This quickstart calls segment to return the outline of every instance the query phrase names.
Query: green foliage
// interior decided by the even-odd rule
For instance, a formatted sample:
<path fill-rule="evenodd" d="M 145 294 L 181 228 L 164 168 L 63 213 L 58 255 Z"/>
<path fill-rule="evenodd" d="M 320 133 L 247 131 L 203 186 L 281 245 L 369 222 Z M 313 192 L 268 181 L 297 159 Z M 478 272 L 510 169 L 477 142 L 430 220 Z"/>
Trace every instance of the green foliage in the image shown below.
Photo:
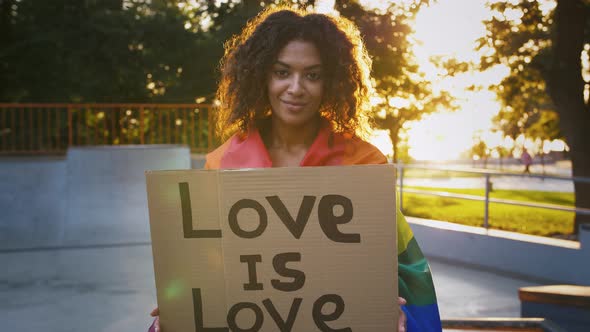
<path fill-rule="evenodd" d="M 13 37 L 12 42 L 0 51 L 0 62 L 8 64 L 3 74 L 9 79 L 0 82 L 0 100 L 15 102 L 141 102 L 161 100 L 165 90 L 174 90 L 181 80 L 181 69 L 196 52 L 196 36 L 184 29 L 184 18 L 175 6 L 157 7 L 156 3 L 129 2 L 129 7 L 123 8 L 122 1 L 78 1 L 58 0 L 52 1 L 22 0 L 17 2 L 11 26 Z M 190 101 L 192 96 L 185 96 L 182 101 Z M 149 82 L 154 82 L 154 88 L 148 88 Z M 167 93 L 174 100 L 174 93 Z"/>
<path fill-rule="evenodd" d="M 582 58 L 588 58 L 590 38 L 590 2 L 583 0 L 566 0 L 544 1 L 520 0 L 516 1 L 497 1 L 491 4 L 491 8 L 494 12 L 494 17 L 486 23 L 488 34 L 479 41 L 479 48 L 487 51 L 480 61 L 483 69 L 498 64 L 504 64 L 510 68 L 510 74 L 497 88 L 498 97 L 506 107 L 497 119 L 499 129 L 512 136 L 522 133 L 540 140 L 564 137 L 569 147 L 572 160 L 572 174 L 577 177 L 590 177 L 590 142 L 586 137 L 590 129 L 590 107 L 588 98 L 584 96 L 589 83 L 583 72 Z M 577 183 L 575 187 L 577 207 L 590 208 L 590 184 Z M 590 216 L 577 214 L 575 232 L 581 223 L 590 223 Z"/>
<path fill-rule="evenodd" d="M 430 61 L 438 68 L 444 69 L 443 74 L 448 77 L 453 77 L 459 74 L 468 72 L 474 70 L 474 64 L 469 62 L 460 61 L 454 57 L 444 56 L 436 55 L 438 56 L 431 56 Z"/>
<path fill-rule="evenodd" d="M 409 146 L 406 141 L 405 141 L 398 145 L 396 152 L 397 156 L 397 161 L 400 162 L 407 164 L 412 162 L 414 160 L 413 159 L 410 155 L 409 150 Z"/>
<path fill-rule="evenodd" d="M 33 0 L 1 0 L 0 7 L 0 102 L 21 102 L 176 103 L 211 102 L 215 91 L 218 77 L 218 65 L 224 51 L 224 42 L 242 29 L 246 22 L 263 8 L 260 2 L 244 1 L 216 2 L 212 1 L 118 0 L 51 1 Z M 81 144 L 106 144 L 139 143 L 139 113 L 135 110 L 130 114 L 116 110 L 103 112 L 99 110 L 80 111 L 74 109 L 74 142 Z M 27 122 L 30 116 L 36 128 L 31 129 L 23 124 L 9 130 L 20 133 L 11 141 L 12 146 L 38 148 L 37 128 L 48 127 L 54 128 L 48 139 L 60 141 L 52 144 L 63 148 L 67 143 L 67 117 L 63 116 L 51 123 L 36 112 L 26 112 Z M 156 114 L 145 112 L 144 117 L 146 143 L 187 142 L 187 137 L 181 139 L 173 135 L 175 126 L 163 124 Z M 192 129 L 204 131 L 205 139 L 191 145 L 198 149 L 207 149 L 208 122 L 206 115 L 201 126 Z M 314 1 L 301 1 L 303 6 Z"/>
<path fill-rule="evenodd" d="M 551 32 L 554 27 L 552 12 L 543 13 L 540 1 L 527 1 L 509 2 L 501 1 L 490 4 L 490 8 L 494 15 L 491 19 L 485 22 L 489 34 L 478 40 L 478 50 L 488 49 L 494 51 L 481 57 L 481 69 L 485 70 L 496 64 L 503 64 L 510 67 L 510 74 L 498 85 L 493 87 L 503 105 L 502 109 L 494 120 L 497 128 L 511 138 L 515 138 L 522 134 L 533 139 L 537 138 L 550 140 L 564 138 L 562 133 L 559 129 L 559 118 L 555 110 L 555 106 L 546 91 L 546 84 L 545 79 L 549 73 L 552 52 L 551 43 Z"/>
<path fill-rule="evenodd" d="M 489 156 L 489 149 L 486 143 L 482 140 L 477 140 L 471 148 L 471 155 L 474 156 L 478 157 L 478 159 L 484 160 L 484 169 L 487 165 L 487 160 Z"/>
<path fill-rule="evenodd" d="M 2 32 L 0 54 L 0 102 L 171 102 L 180 103 L 193 102 L 201 96 L 210 101 L 215 91 L 218 77 L 218 65 L 224 51 L 223 44 L 233 35 L 239 33 L 247 21 L 254 16 L 267 4 L 256 1 L 212 1 L 116 0 L 104 1 L 86 0 L 82 1 L 60 0 L 3 0 L 0 4 L 0 25 Z M 302 1 L 300 6 L 308 6 L 315 1 Z M 271 5 L 280 1 L 266 1 Z"/>
<path fill-rule="evenodd" d="M 2 0 L 0 7 L 1 44 L 0 57 L 0 102 L 155 102 L 168 103 L 211 102 L 216 89 L 219 61 L 223 54 L 225 41 L 241 31 L 246 22 L 264 7 L 286 2 L 304 7 L 314 6 L 315 1 L 269 1 L 147 0 L 74 1 L 70 0 Z M 419 8 L 429 4 L 428 0 L 399 3 L 392 1 L 386 10 L 366 8 L 353 0 L 336 0 L 336 9 L 359 26 L 372 59 L 376 91 L 381 98 L 381 103 L 374 108 L 377 126 L 389 130 L 396 158 L 404 156 L 400 135 L 408 122 L 418 120 L 425 114 L 436 111 L 442 105 L 450 109 L 452 98 L 445 92 L 434 96 L 430 83 L 423 76 L 414 60 L 409 36 L 413 33 L 411 23 Z M 121 118 L 114 118 L 108 113 L 102 121 L 109 123 L 125 121 Z M 99 123 L 88 123 L 89 128 Z M 399 100 L 406 100 L 401 106 Z"/>
<path fill-rule="evenodd" d="M 498 157 L 501 158 L 509 157 L 511 154 L 511 153 L 510 149 L 500 145 L 499 145 L 494 148 L 494 150 L 498 153 Z"/>

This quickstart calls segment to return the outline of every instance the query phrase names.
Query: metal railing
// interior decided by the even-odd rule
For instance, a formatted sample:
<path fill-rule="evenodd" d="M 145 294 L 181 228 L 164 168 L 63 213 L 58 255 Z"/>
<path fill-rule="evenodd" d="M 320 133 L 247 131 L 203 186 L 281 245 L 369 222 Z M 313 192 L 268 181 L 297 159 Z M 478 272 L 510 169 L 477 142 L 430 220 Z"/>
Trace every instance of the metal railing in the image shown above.
<path fill-rule="evenodd" d="M 506 176 L 526 178 L 552 179 L 556 180 L 576 182 L 590 184 L 590 178 L 580 177 L 571 177 L 544 175 L 526 174 L 528 175 L 487 170 L 469 170 L 453 168 L 432 167 L 412 165 L 396 164 L 398 181 L 400 210 L 403 211 L 403 199 L 404 193 L 411 193 L 415 194 L 477 201 L 484 202 L 483 221 L 483 227 L 489 229 L 489 207 L 490 203 L 494 203 L 519 206 L 571 212 L 579 214 L 590 215 L 590 209 L 584 208 L 579 208 L 563 205 L 529 202 L 514 200 L 491 198 L 492 185 L 491 178 L 494 176 Z M 421 190 L 408 188 L 404 188 L 404 175 L 406 169 L 413 169 L 430 170 L 458 173 L 476 174 L 485 178 L 484 191 L 484 196 L 460 194 L 441 191 Z"/>
<path fill-rule="evenodd" d="M 212 105 L 204 104 L 22 104 L 0 103 L 0 155 L 13 155 L 62 154 L 71 146 L 140 144 L 187 144 L 193 153 L 201 153 L 209 151 L 217 145 L 213 132 L 214 131 Z"/>
<path fill-rule="evenodd" d="M 204 153 L 210 151 L 218 145 L 214 132 L 212 105 L 205 104 L 29 104 L 0 103 L 0 155 L 64 154 L 70 146 L 141 144 L 187 144 L 193 153 Z M 483 227 L 489 228 L 489 204 L 494 203 L 572 212 L 580 214 L 590 214 L 590 209 L 578 208 L 553 204 L 537 203 L 494 198 L 490 197 L 492 176 L 508 176 L 523 177 L 522 174 L 509 173 L 485 170 L 472 170 L 429 167 L 397 164 L 400 194 L 400 208 L 403 212 L 404 193 L 409 193 L 484 202 Z M 485 196 L 468 195 L 437 191 L 404 188 L 404 174 L 406 169 L 418 169 L 477 174 L 485 178 Z M 569 177 L 538 175 L 526 175 L 527 178 L 552 179 L 590 183 L 590 178 Z"/>

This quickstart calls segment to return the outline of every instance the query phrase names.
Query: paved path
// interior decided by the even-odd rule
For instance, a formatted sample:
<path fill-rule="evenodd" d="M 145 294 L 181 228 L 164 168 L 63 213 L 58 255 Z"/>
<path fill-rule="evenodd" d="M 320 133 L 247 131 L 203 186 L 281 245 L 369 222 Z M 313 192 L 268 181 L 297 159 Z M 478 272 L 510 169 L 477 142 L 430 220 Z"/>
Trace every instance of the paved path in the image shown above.
<path fill-rule="evenodd" d="M 520 303 L 518 297 L 518 288 L 525 286 L 539 285 L 533 281 L 516 278 L 504 275 L 476 269 L 471 267 L 432 260 L 430 262 L 438 298 L 440 311 L 443 318 L 476 317 L 520 317 Z"/>
<path fill-rule="evenodd" d="M 156 305 L 151 250 L 149 244 L 116 247 L 26 252 L 0 253 L 0 319 L 2 331 L 37 332 L 64 332 L 95 331 L 99 332 L 128 331 L 146 331 L 150 320 L 147 313 Z M 534 283 L 433 260 L 432 264 L 442 317 L 471 317 L 494 316 L 515 317 L 519 316 L 518 287 Z"/>

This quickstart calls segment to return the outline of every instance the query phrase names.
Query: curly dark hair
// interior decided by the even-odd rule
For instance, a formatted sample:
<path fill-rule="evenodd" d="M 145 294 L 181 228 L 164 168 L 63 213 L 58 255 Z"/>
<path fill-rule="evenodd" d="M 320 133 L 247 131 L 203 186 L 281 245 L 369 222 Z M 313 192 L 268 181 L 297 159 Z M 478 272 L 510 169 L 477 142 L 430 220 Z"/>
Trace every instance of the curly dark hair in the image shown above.
<path fill-rule="evenodd" d="M 322 63 L 322 74 L 325 79 L 324 95 L 320 109 L 320 115 L 331 122 L 335 131 L 354 135 L 364 132 L 370 91 L 370 69 L 371 61 L 365 49 L 359 30 L 352 22 L 344 18 L 315 13 L 310 13 L 287 7 L 277 7 L 266 9 L 249 21 L 240 34 L 235 36 L 225 44 L 225 54 L 221 62 L 221 78 L 217 92 L 217 98 L 219 102 L 218 122 L 218 130 L 224 137 L 236 131 L 246 133 L 249 128 L 262 128 L 264 121 L 269 118 L 271 113 L 266 86 L 268 74 L 283 47 L 293 40 L 301 40 L 313 43 L 319 51 Z"/>

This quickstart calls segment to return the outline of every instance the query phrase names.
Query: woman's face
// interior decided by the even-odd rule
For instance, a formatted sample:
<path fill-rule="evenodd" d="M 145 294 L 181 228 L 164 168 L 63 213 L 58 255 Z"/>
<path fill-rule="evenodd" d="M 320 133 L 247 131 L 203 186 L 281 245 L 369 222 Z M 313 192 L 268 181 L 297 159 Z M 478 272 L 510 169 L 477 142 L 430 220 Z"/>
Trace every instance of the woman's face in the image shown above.
<path fill-rule="evenodd" d="M 279 121 L 281 125 L 292 127 L 301 127 L 307 125 L 316 120 L 324 93 L 324 79 L 322 75 L 322 65 L 319 51 L 312 43 L 300 40 L 292 40 L 279 53 L 276 61 L 271 68 L 268 78 L 268 95 L 274 121 Z"/>

